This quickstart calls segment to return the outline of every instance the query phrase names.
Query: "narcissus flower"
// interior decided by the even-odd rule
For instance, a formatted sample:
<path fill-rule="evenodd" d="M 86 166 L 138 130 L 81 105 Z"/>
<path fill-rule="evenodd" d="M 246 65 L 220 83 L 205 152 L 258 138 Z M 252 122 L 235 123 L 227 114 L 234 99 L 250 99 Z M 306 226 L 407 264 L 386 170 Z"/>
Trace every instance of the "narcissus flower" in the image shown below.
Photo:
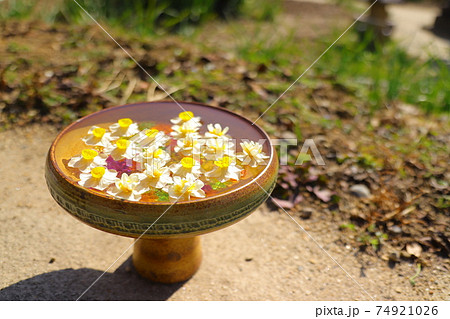
<path fill-rule="evenodd" d="M 209 178 L 213 178 L 218 180 L 221 182 L 225 182 L 231 179 L 236 180 L 236 181 L 240 179 L 240 174 L 242 170 L 236 166 L 236 159 L 228 156 L 224 156 L 223 158 L 218 159 L 214 161 L 214 168 L 210 171 L 206 172 L 205 175 Z"/>
<path fill-rule="evenodd" d="M 170 135 L 176 138 L 182 138 L 188 136 L 186 135 L 191 135 L 191 136 L 198 132 L 201 126 L 201 124 L 197 122 L 191 121 L 186 121 L 188 122 L 184 122 L 179 125 L 174 125 L 171 127 L 172 131 Z"/>
<path fill-rule="evenodd" d="M 134 173 L 130 175 L 123 173 L 120 179 L 116 177 L 115 183 L 107 191 L 107 193 L 116 197 L 133 201 L 139 201 L 141 197 L 141 193 L 136 190 L 138 186 L 140 181 L 138 174 Z"/>
<path fill-rule="evenodd" d="M 198 134 L 187 134 L 186 137 L 177 140 L 177 144 L 174 148 L 174 152 L 180 153 L 184 156 L 188 156 L 197 155 L 201 153 L 201 149 L 202 143 L 205 140 L 202 140 Z"/>
<path fill-rule="evenodd" d="M 215 160 L 226 156 L 235 157 L 235 141 L 233 140 L 213 138 L 207 138 L 206 141 L 206 146 L 204 150 L 203 154 L 207 160 Z"/>
<path fill-rule="evenodd" d="M 80 181 L 77 183 L 80 185 L 87 188 L 93 188 L 102 191 L 109 187 L 113 182 L 114 184 L 117 174 L 117 172 L 113 170 L 107 170 L 104 166 L 99 166 L 93 168 L 90 173 L 84 173 L 80 174 Z"/>
<path fill-rule="evenodd" d="M 207 124 L 208 132 L 205 133 L 205 137 L 212 138 L 222 138 L 227 139 L 232 138 L 228 135 L 225 134 L 229 131 L 229 127 L 222 128 L 220 124 L 216 123 L 217 124 Z"/>
<path fill-rule="evenodd" d="M 106 132 L 106 129 L 96 126 L 92 126 L 89 130 L 87 136 L 81 139 L 85 142 L 86 145 L 94 146 L 98 146 L 105 147 L 109 145 L 111 137 L 109 132 Z"/>
<path fill-rule="evenodd" d="M 133 122 L 131 119 L 127 118 L 121 118 L 123 119 L 119 119 L 117 123 L 111 125 L 109 128 L 111 132 L 111 139 L 117 139 L 121 137 L 129 137 L 139 133 L 138 124 Z"/>
<path fill-rule="evenodd" d="M 195 117 L 193 112 L 189 111 L 187 111 L 179 113 L 178 117 L 170 120 L 173 124 L 181 124 L 185 122 L 192 121 L 199 123 L 200 121 L 200 117 Z"/>
<path fill-rule="evenodd" d="M 168 192 L 170 200 L 174 201 L 177 200 L 190 200 L 191 197 L 204 198 L 206 193 L 202 190 L 204 183 L 196 178 L 193 174 L 188 174 L 183 178 L 179 176 L 174 176 L 173 180 L 173 184 L 166 187 L 166 191 Z"/>
<path fill-rule="evenodd" d="M 242 153 L 238 154 L 237 157 L 241 162 L 241 165 L 248 165 L 252 167 L 256 167 L 260 165 L 266 164 L 265 158 L 266 159 L 270 158 L 262 151 L 262 144 L 252 141 L 248 142 L 246 141 L 240 144 L 242 148 Z"/>
<path fill-rule="evenodd" d="M 134 159 L 135 161 L 143 164 L 144 163 L 150 163 L 155 159 L 159 161 L 164 165 L 168 163 L 171 159 L 170 155 L 168 152 L 161 148 L 153 147 L 154 146 L 147 148 L 143 149 L 143 151 L 137 154 Z"/>
<path fill-rule="evenodd" d="M 195 177 L 199 177 L 201 174 L 201 169 L 200 162 L 196 160 L 192 157 L 183 157 L 179 163 L 172 164 L 169 168 L 174 174 L 179 176 L 184 177 L 188 174 L 192 174 Z"/>
<path fill-rule="evenodd" d="M 151 163 L 144 163 L 145 169 L 143 173 L 138 173 L 139 178 L 140 182 L 136 190 L 142 194 L 150 190 L 150 186 L 155 188 L 160 189 L 167 185 L 167 184 L 172 183 L 172 177 L 170 176 L 170 172 L 169 168 L 164 166 L 163 162 L 154 159 Z"/>
<path fill-rule="evenodd" d="M 163 147 L 169 141 L 170 137 L 168 136 L 163 132 L 153 128 L 151 129 L 146 129 L 140 132 L 134 136 L 130 139 L 133 142 L 139 147 Z"/>
<path fill-rule="evenodd" d="M 127 159 L 131 159 L 134 157 L 136 157 L 139 152 L 139 150 L 133 142 L 124 138 L 120 138 L 107 147 L 103 150 L 103 153 L 110 156 L 116 161 L 118 161 L 125 158 Z"/>
<path fill-rule="evenodd" d="M 97 166 L 102 166 L 106 165 L 106 159 L 107 157 L 103 154 L 99 154 L 96 150 L 90 149 L 84 149 L 79 156 L 72 157 L 67 165 L 70 167 L 79 169 L 83 173 L 90 173 L 91 169 Z"/>

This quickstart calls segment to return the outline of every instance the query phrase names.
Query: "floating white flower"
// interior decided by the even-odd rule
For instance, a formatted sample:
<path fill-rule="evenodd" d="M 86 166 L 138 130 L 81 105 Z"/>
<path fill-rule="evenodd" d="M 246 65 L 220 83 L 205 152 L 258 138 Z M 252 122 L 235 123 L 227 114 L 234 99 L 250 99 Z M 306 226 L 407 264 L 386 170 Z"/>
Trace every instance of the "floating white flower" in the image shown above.
<path fill-rule="evenodd" d="M 170 175 L 170 171 L 168 167 L 164 167 L 164 165 L 161 161 L 153 160 L 151 164 L 143 163 L 145 168 L 144 173 L 138 173 L 139 179 L 140 179 L 140 183 L 136 189 L 141 194 L 146 192 L 150 190 L 150 186 L 155 188 L 160 189 L 166 186 L 167 184 L 172 183 L 172 178 Z"/>
<path fill-rule="evenodd" d="M 185 111 L 185 112 L 181 112 L 178 117 L 170 120 L 173 124 L 181 124 L 185 122 L 192 121 L 199 123 L 200 121 L 200 117 L 195 117 L 192 111 Z"/>
<path fill-rule="evenodd" d="M 133 201 L 139 201 L 141 197 L 141 193 L 136 190 L 140 182 L 139 177 L 137 173 L 129 174 L 123 173 L 120 179 L 116 177 L 115 184 L 110 187 L 107 191 L 107 193 L 116 197 Z"/>
<path fill-rule="evenodd" d="M 127 118 L 121 118 L 123 119 L 119 119 L 117 123 L 111 125 L 109 128 L 111 132 L 111 139 L 117 139 L 123 137 L 129 137 L 139 133 L 138 124 L 133 122 L 131 119 Z"/>
<path fill-rule="evenodd" d="M 177 140 L 177 144 L 174 148 L 174 152 L 180 153 L 184 156 L 188 156 L 197 155 L 201 153 L 201 148 L 203 140 L 199 137 L 201 136 L 197 134 L 187 134 L 186 137 Z"/>
<path fill-rule="evenodd" d="M 241 165 L 248 165 L 252 167 L 256 167 L 260 165 L 266 164 L 265 158 L 266 159 L 270 158 L 262 151 L 262 146 L 260 143 L 252 141 L 248 142 L 247 141 L 240 143 L 243 153 L 237 155 L 237 158 L 241 161 Z"/>
<path fill-rule="evenodd" d="M 170 155 L 168 152 L 161 148 L 150 147 L 148 148 L 143 149 L 143 151 L 135 156 L 134 160 L 139 163 L 149 163 L 149 164 L 153 162 L 153 160 L 157 160 L 163 164 L 164 165 L 168 163 L 171 159 Z"/>
<path fill-rule="evenodd" d="M 192 174 L 195 177 L 199 177 L 201 174 L 201 167 L 199 161 L 193 159 L 195 158 L 192 157 L 183 157 L 179 163 L 172 164 L 169 168 L 174 174 L 179 176 L 184 177 L 188 174 Z"/>
<path fill-rule="evenodd" d="M 207 124 L 208 132 L 205 133 L 205 137 L 212 138 L 222 138 L 227 139 L 232 138 L 228 135 L 225 134 L 229 131 L 229 127 L 222 128 L 220 124 L 216 123 L 217 124 Z"/>
<path fill-rule="evenodd" d="M 185 137 L 188 135 L 193 135 L 197 133 L 201 126 L 202 125 L 198 122 L 192 121 L 186 121 L 188 122 L 184 122 L 179 125 L 174 125 L 171 127 L 172 131 L 170 135 L 176 138 L 180 138 Z"/>
<path fill-rule="evenodd" d="M 229 156 L 231 157 L 235 156 L 235 141 L 231 140 L 216 138 L 207 138 L 206 141 L 206 146 L 203 152 L 203 154 L 207 160 L 215 160 L 221 158 L 225 156 Z"/>
<path fill-rule="evenodd" d="M 156 129 L 146 129 L 133 136 L 130 140 L 133 142 L 138 146 L 141 147 L 163 147 L 169 141 L 170 137 L 166 135 L 163 131 L 160 131 Z"/>
<path fill-rule="evenodd" d="M 111 133 L 107 132 L 106 133 L 106 129 L 96 126 L 92 126 L 89 130 L 87 136 L 81 139 L 85 142 L 86 145 L 94 146 L 98 146 L 105 147 L 109 145 L 111 137 L 110 138 Z"/>
<path fill-rule="evenodd" d="M 90 173 L 84 173 L 80 174 L 80 181 L 77 183 L 80 185 L 87 188 L 93 188 L 102 191 L 104 190 L 113 183 L 114 183 L 116 178 L 117 172 L 113 170 L 107 170 L 104 166 L 93 167 Z"/>
<path fill-rule="evenodd" d="M 196 178 L 193 174 L 188 174 L 183 178 L 177 175 L 173 179 L 173 184 L 167 186 L 166 189 L 169 195 L 170 200 L 174 201 L 175 200 L 190 200 L 191 197 L 204 198 L 206 193 L 201 189 L 204 185 L 204 183 Z"/>
<path fill-rule="evenodd" d="M 91 169 L 97 166 L 106 166 L 106 155 L 100 154 L 95 150 L 91 149 L 84 149 L 79 156 L 72 157 L 69 162 L 68 166 L 73 168 L 77 168 L 83 173 L 90 173 Z"/>
<path fill-rule="evenodd" d="M 236 166 L 236 162 L 235 158 L 232 158 L 228 156 L 224 156 L 224 157 L 214 161 L 214 168 L 210 171 L 204 174 L 209 178 L 213 178 L 217 179 L 221 182 L 225 182 L 231 179 L 236 180 L 236 181 L 240 179 L 240 174 L 242 170 Z"/>
<path fill-rule="evenodd" d="M 118 161 L 125 158 L 127 159 L 131 159 L 135 157 L 140 153 L 140 149 L 132 142 L 131 141 L 124 138 L 120 138 L 110 145 L 103 150 L 103 154 L 109 155 L 116 161 Z"/>

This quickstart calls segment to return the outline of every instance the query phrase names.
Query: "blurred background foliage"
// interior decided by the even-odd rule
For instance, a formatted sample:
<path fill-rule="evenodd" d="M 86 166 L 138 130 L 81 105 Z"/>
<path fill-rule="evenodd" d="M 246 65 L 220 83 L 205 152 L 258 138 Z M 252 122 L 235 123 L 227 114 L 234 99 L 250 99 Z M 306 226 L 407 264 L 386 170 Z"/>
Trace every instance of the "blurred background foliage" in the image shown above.
<path fill-rule="evenodd" d="M 86 11 L 94 13 L 98 17 L 104 19 L 113 24 L 118 24 L 126 28 L 132 29 L 140 33 L 152 33 L 155 29 L 172 30 L 179 30 L 190 25 L 198 24 L 214 17 L 228 18 L 236 16 L 240 11 L 242 4 L 242 0 L 136 0 L 120 1 L 122 0 L 103 0 L 93 1 L 79 0 L 78 2 Z M 71 0 L 65 0 L 63 5 L 55 17 L 56 19 L 71 22 L 79 22 L 86 20 L 86 15 L 80 9 L 77 3 Z"/>
<path fill-rule="evenodd" d="M 269 1 L 245 0 L 130 0 L 126 1 L 116 0 L 99 0 L 95 1 L 83 0 L 63 0 L 51 2 L 51 5 L 45 5 L 45 1 L 21 0 L 0 0 L 0 19 L 17 18 L 26 18 L 32 16 L 38 16 L 47 22 L 86 23 L 93 23 L 80 7 L 81 6 L 95 18 L 101 21 L 106 21 L 111 25 L 124 27 L 140 34 L 148 34 L 185 31 L 195 25 L 217 18 L 226 20 L 243 15 L 262 20 L 272 20 L 280 10 L 280 1 L 276 0 Z"/>
<path fill-rule="evenodd" d="M 273 27 L 280 22 L 273 23 L 282 10 L 282 0 L 130 0 L 126 1 L 112 0 L 76 0 L 59 0 L 52 2 L 45 0 L 0 0 L 0 20 L 30 18 L 43 20 L 50 24 L 91 25 L 94 21 L 79 7 L 81 6 L 96 19 L 114 29 L 115 34 L 142 36 L 159 36 L 171 33 L 190 36 L 192 40 L 208 28 L 207 22 L 226 21 L 231 23 L 220 26 L 232 34 L 232 43 L 229 50 L 248 63 L 267 66 L 276 64 L 280 68 L 292 66 L 291 72 L 300 74 L 308 66 L 298 63 L 304 58 L 313 60 L 326 46 L 339 36 L 339 32 L 320 38 L 309 46 L 307 52 L 299 43 L 295 28 L 291 27 L 284 35 L 278 32 L 279 27 Z M 428 60 L 424 61 L 411 56 L 394 41 L 381 45 L 373 45 L 373 35 L 367 32 L 363 38 L 352 29 L 348 34 L 335 45 L 330 53 L 324 55 L 314 68 L 316 73 L 329 78 L 337 85 L 344 87 L 366 102 L 372 111 L 398 100 L 419 106 L 428 112 L 449 113 L 450 107 L 449 68 L 445 61 L 434 58 L 431 51 Z M 27 48 L 13 43 L 8 46 L 8 51 L 13 53 Z M 355 6 L 355 1 L 343 0 L 336 0 L 339 5 L 346 7 Z M 251 19 L 254 24 L 241 24 Z M 242 27 L 246 27 L 246 32 L 242 32 Z M 309 81 L 317 81 L 312 76 Z M 231 43 L 230 38 L 226 42 Z"/>
<path fill-rule="evenodd" d="M 433 56 L 431 52 L 428 59 L 424 61 L 411 56 L 394 41 L 381 44 L 374 41 L 374 35 L 368 32 L 360 40 L 356 33 L 349 34 L 347 38 L 333 46 L 333 54 L 325 54 L 317 65 L 316 70 L 321 74 L 326 74 L 334 79 L 335 83 L 355 92 L 357 96 L 366 100 L 372 112 L 381 107 L 388 107 L 390 103 L 398 100 L 421 107 L 429 113 L 450 113 L 450 67 L 446 62 Z"/>

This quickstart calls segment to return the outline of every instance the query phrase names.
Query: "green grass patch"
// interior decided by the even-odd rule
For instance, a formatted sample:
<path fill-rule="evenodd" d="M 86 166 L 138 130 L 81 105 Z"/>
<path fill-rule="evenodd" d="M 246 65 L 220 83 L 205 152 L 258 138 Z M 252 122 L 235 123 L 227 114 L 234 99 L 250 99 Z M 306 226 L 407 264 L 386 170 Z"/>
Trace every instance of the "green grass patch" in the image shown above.
<path fill-rule="evenodd" d="M 0 20 L 11 19 L 17 19 L 26 18 L 30 16 L 33 12 L 35 6 L 37 1 L 29 0 L 0 0 Z"/>
<path fill-rule="evenodd" d="M 409 56 L 396 42 L 392 41 L 381 45 L 377 45 L 372 49 L 373 42 L 370 35 L 361 40 L 355 32 L 350 32 L 326 53 L 315 67 L 320 74 L 332 77 L 336 83 L 352 90 L 360 98 L 366 101 L 372 111 L 389 106 L 392 101 L 403 101 L 420 107 L 428 112 L 439 113 L 450 113 L 450 71 L 448 66 L 438 59 L 431 57 L 425 61 Z"/>

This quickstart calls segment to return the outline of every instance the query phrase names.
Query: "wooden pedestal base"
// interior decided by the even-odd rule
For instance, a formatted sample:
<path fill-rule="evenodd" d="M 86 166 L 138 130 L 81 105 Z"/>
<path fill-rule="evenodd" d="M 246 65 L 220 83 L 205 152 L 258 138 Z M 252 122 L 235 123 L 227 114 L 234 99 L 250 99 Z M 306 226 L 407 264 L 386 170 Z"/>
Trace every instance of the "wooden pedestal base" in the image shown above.
<path fill-rule="evenodd" d="M 195 237 L 170 239 L 140 239 L 135 242 L 133 255 L 132 257 L 134 266 L 140 275 L 155 282 L 166 283 L 175 283 L 184 281 L 192 277 L 198 269 L 201 263 L 202 255 L 200 236 Z"/>

